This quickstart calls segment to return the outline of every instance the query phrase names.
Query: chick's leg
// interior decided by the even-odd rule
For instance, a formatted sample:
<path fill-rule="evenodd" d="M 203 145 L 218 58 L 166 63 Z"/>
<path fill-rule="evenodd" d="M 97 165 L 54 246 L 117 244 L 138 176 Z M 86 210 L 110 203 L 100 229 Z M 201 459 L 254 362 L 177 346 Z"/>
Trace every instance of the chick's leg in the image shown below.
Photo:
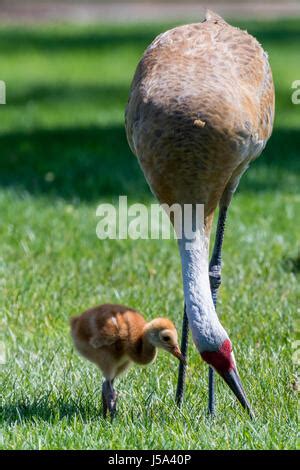
<path fill-rule="evenodd" d="M 102 405 L 103 417 L 106 418 L 107 414 L 107 409 L 108 409 L 106 396 L 107 384 L 107 380 L 105 380 L 102 385 Z"/>
<path fill-rule="evenodd" d="M 107 404 L 112 420 L 115 417 L 116 413 L 117 398 L 117 394 L 113 387 L 113 381 L 115 380 L 110 380 L 112 381 L 108 381 L 108 385 Z"/>

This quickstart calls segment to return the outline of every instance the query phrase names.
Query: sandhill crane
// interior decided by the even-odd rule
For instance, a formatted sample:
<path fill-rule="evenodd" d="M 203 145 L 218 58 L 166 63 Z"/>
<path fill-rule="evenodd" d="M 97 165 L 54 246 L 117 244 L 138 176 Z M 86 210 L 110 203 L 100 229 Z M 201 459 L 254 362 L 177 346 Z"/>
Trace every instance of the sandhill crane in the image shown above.
<path fill-rule="evenodd" d="M 142 365 L 148 364 L 156 358 L 156 348 L 161 348 L 170 353 L 180 360 L 184 362 L 178 343 L 177 332 L 173 322 L 166 318 L 156 318 L 148 323 L 138 311 L 121 305 L 111 304 L 105 304 L 90 309 L 84 312 L 79 316 L 71 318 L 71 332 L 75 346 L 80 353 L 100 368 L 105 378 L 102 389 L 103 414 L 105 418 L 109 409 L 112 419 L 116 412 L 117 395 L 113 386 L 115 378 L 125 371 L 132 362 Z"/>
<path fill-rule="evenodd" d="M 191 330 L 194 342 L 202 357 L 209 365 L 209 412 L 214 414 L 214 369 L 222 376 L 243 406 L 252 414 L 239 377 L 228 334 L 221 324 L 216 313 L 217 292 L 221 282 L 221 253 L 227 209 L 241 176 L 252 161 L 259 156 L 272 132 L 274 112 L 274 87 L 267 55 L 255 38 L 246 32 L 230 25 L 214 12 L 207 11 L 204 22 L 176 27 L 158 36 L 146 50 L 134 75 L 125 116 L 125 122 L 128 141 L 133 153 L 137 156 L 147 181 L 160 202 L 170 206 L 176 203 L 181 205 L 190 204 L 197 210 L 196 204 L 204 204 L 204 230 L 198 229 L 198 233 L 190 247 L 186 249 L 187 236 L 183 235 L 178 241 L 181 258 L 185 305 L 181 349 L 185 357 L 187 349 L 188 326 Z M 212 256 L 209 263 L 209 243 L 214 213 L 219 205 L 219 211 L 216 237 Z M 180 365 L 176 399 L 180 405 L 183 398 L 185 367 Z"/>

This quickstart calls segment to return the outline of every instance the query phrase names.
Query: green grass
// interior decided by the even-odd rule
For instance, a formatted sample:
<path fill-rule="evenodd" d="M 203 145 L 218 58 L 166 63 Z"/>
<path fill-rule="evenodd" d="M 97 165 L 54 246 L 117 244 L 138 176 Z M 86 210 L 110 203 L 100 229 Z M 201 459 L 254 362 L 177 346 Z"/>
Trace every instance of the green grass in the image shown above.
<path fill-rule="evenodd" d="M 183 299 L 179 258 L 175 241 L 99 241 L 96 236 L 96 208 L 100 202 L 116 202 L 119 194 L 127 194 L 130 201 L 153 202 L 153 198 L 127 145 L 123 125 L 123 114 L 131 78 L 140 54 L 153 37 L 170 25 L 112 26 L 0 27 L 1 79 L 7 82 L 7 106 L 1 106 L 0 143 L 1 147 L 0 170 L 0 293 L 1 299 L 0 340 L 6 345 L 7 361 L 0 369 L 0 447 L 8 449 L 121 449 L 175 449 L 288 449 L 296 447 L 297 415 L 296 369 L 292 361 L 293 341 L 297 339 L 294 326 L 299 292 L 299 192 L 300 106 L 291 105 L 291 83 L 300 77 L 299 48 L 300 20 L 275 23 L 243 23 L 243 27 L 254 33 L 269 53 L 276 85 L 277 113 L 274 133 L 263 155 L 244 176 L 231 208 L 225 240 L 223 279 L 218 310 L 232 339 L 242 379 L 257 417 L 251 423 L 224 384 L 217 380 L 217 417 L 211 421 L 206 416 L 207 392 L 207 370 L 194 347 L 190 345 L 185 404 L 180 412 L 174 404 L 178 362 L 161 352 L 154 364 L 146 368 L 133 367 L 119 382 L 119 415 L 113 424 L 101 418 L 101 377 L 98 371 L 75 353 L 69 335 L 68 318 L 92 305 L 108 301 L 123 303 L 139 309 L 149 318 L 158 315 L 169 315 L 180 329 Z"/>

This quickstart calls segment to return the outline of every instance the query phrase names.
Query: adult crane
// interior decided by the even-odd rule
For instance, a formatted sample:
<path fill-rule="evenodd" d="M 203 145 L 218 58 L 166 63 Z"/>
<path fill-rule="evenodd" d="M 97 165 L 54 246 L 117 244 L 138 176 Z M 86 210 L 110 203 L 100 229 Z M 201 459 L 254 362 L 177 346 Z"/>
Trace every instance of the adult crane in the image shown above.
<path fill-rule="evenodd" d="M 209 412 L 214 414 L 214 369 L 222 376 L 243 406 L 251 414 L 250 406 L 240 380 L 230 340 L 216 313 L 217 292 L 221 282 L 221 253 L 227 209 L 241 177 L 251 162 L 261 154 L 272 132 L 274 113 L 274 86 L 267 55 L 255 38 L 246 32 L 230 25 L 217 14 L 207 10 L 204 22 L 176 27 L 158 36 L 146 50 L 137 67 L 133 80 L 126 112 L 126 128 L 129 145 L 138 159 L 147 181 L 160 202 L 171 206 L 176 203 L 182 205 L 191 204 L 195 213 L 189 223 L 193 226 L 198 203 L 204 205 L 204 229 L 197 228 L 197 235 L 187 249 L 188 240 L 184 231 L 178 242 L 181 259 L 185 303 L 181 350 L 186 357 L 189 327 L 191 330 L 194 342 L 203 359 L 209 364 Z M 217 230 L 212 256 L 209 263 L 209 243 L 214 213 L 219 206 Z M 181 404 L 183 397 L 185 367 L 180 365 L 177 392 L 177 402 Z"/>

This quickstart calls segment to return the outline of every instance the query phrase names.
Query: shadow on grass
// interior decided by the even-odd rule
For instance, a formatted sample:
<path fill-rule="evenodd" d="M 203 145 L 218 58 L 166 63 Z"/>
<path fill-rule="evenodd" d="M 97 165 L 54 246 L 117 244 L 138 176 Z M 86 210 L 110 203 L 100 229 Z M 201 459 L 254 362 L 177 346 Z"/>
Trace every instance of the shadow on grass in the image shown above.
<path fill-rule="evenodd" d="M 300 18 L 293 18 L 295 19 L 288 18 L 290 19 L 274 20 L 268 21 L 238 20 L 228 21 L 233 25 L 238 27 L 241 29 L 245 29 L 256 38 L 260 43 L 269 42 L 276 42 L 281 44 L 286 43 L 294 42 L 296 45 L 300 39 Z"/>
<path fill-rule="evenodd" d="M 102 418 L 102 411 L 101 407 L 98 409 L 89 403 L 82 405 L 73 401 L 66 402 L 66 401 L 49 402 L 48 397 L 44 397 L 39 400 L 34 401 L 31 403 L 27 403 L 24 401 L 8 404 L 0 407 L 0 423 L 4 423 L 12 424 L 18 422 L 33 422 L 39 420 L 45 421 L 52 423 L 58 420 L 67 419 L 69 422 L 75 415 L 84 421 L 88 421 Z"/>
<path fill-rule="evenodd" d="M 76 49 L 91 50 L 115 47 L 131 47 L 143 49 L 160 33 L 184 23 L 176 21 L 171 23 L 137 24 L 133 26 L 120 25 L 116 26 L 100 24 L 96 26 L 84 27 L 77 26 L 75 27 L 68 26 L 63 28 L 52 26 L 42 27 L 44 28 L 28 26 L 22 29 L 13 26 L 0 29 L 0 50 L 17 52 L 26 49 L 32 49 L 50 52 L 56 52 Z M 248 31 L 256 37 L 261 42 L 298 42 L 300 37 L 299 19 L 292 20 L 270 21 L 265 22 L 261 21 L 231 21 L 227 18 L 230 23 Z M 195 18 L 195 21 L 201 21 L 201 18 Z"/>
<path fill-rule="evenodd" d="M 92 201 L 104 196 L 115 196 L 126 194 L 140 197 L 149 196 L 150 192 L 140 169 L 136 158 L 132 155 L 127 143 L 124 126 L 98 127 L 43 130 L 38 130 L 27 133 L 11 133 L 0 138 L 2 153 L 0 164 L 0 185 L 7 188 L 12 187 L 17 190 L 26 191 L 32 194 L 53 196 L 71 200 L 75 198 L 87 201 Z"/>
<path fill-rule="evenodd" d="M 42 103 L 51 103 L 51 105 L 56 105 L 56 103 L 67 103 L 70 101 L 74 107 L 79 106 L 82 101 L 85 105 L 95 105 L 98 101 L 102 109 L 108 109 L 109 106 L 115 108 L 120 105 L 120 109 L 125 109 L 129 94 L 129 85 L 123 86 L 119 84 L 115 85 L 92 85 L 83 83 L 81 86 L 76 85 L 55 83 L 55 85 L 50 83 L 46 85 L 42 84 L 16 90 L 12 89 L 10 93 L 10 105 L 19 105 L 25 106 L 33 102 L 38 105 Z"/>
<path fill-rule="evenodd" d="M 136 199 L 145 200 L 150 197 L 150 192 L 136 158 L 132 154 L 127 143 L 124 127 L 120 125 L 115 126 L 40 130 L 5 134 L 0 137 L 1 152 L 0 167 L 0 185 L 5 188 L 12 188 L 17 191 L 26 191 L 33 195 L 45 195 L 49 197 L 58 197 L 70 200 L 94 201 L 102 197 L 114 197 L 125 194 Z M 284 191 L 288 193 L 298 192 L 297 184 L 300 168 L 299 162 L 300 134 L 299 129 L 276 129 L 263 154 L 251 167 L 242 179 L 239 191 L 263 192 L 268 191 Z"/>
<path fill-rule="evenodd" d="M 144 48 L 149 45 L 156 36 L 165 29 L 166 25 L 149 25 L 142 26 L 137 25 L 132 28 L 121 27 L 117 28 L 98 25 L 96 30 L 92 27 L 88 28 L 75 27 L 62 29 L 49 26 L 43 30 L 39 28 L 31 27 L 21 29 L 16 27 L 4 28 L 0 29 L 0 50 L 18 52 L 27 49 L 46 51 L 47 53 L 52 52 L 79 50 L 88 51 L 106 48 L 119 47 L 125 47 Z"/>

